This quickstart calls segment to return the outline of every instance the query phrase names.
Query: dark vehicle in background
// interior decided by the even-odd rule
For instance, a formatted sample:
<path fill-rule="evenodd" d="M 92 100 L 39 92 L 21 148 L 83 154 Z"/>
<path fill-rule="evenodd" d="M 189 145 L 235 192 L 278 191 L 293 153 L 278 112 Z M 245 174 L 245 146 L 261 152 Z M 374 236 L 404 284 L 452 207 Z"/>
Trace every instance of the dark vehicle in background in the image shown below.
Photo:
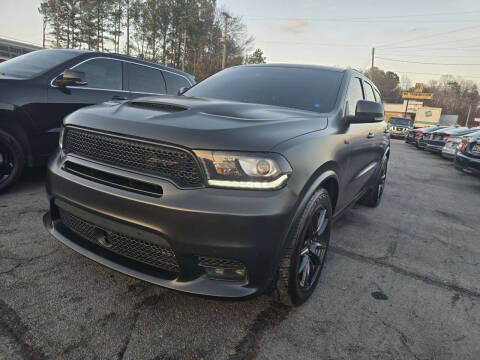
<path fill-rule="evenodd" d="M 423 128 L 421 132 L 417 132 L 416 136 L 416 140 L 417 148 L 422 149 L 426 149 L 427 145 L 427 142 L 430 138 L 432 133 L 438 130 L 454 129 L 454 127 L 438 126 L 432 126 L 434 127 Z"/>
<path fill-rule="evenodd" d="M 475 175 L 480 177 L 480 130 L 477 131 L 470 134 L 471 135 L 464 136 L 455 157 L 455 165 L 456 169 L 463 171 L 470 174 Z"/>
<path fill-rule="evenodd" d="M 460 137 L 476 130 L 464 127 L 457 127 L 455 128 L 449 128 L 441 129 L 434 131 L 430 134 L 430 138 L 427 140 L 427 144 L 426 149 L 432 152 L 441 153 L 446 144 L 451 137 L 458 140 L 457 145 L 460 141 Z"/>
<path fill-rule="evenodd" d="M 465 134 L 454 134 L 450 135 L 442 149 L 441 153 L 442 157 L 449 159 L 454 159 L 459 148 L 464 138 L 465 138 L 471 135 L 472 136 L 478 132 L 480 132 L 480 129 L 476 129 L 472 128 L 473 129 L 468 129 L 472 131 L 470 131 Z"/>
<path fill-rule="evenodd" d="M 407 132 L 404 139 L 406 143 L 417 145 L 417 136 L 420 136 L 416 134 L 422 134 L 423 128 L 410 128 Z"/>
<path fill-rule="evenodd" d="M 60 127 L 65 116 L 82 107 L 102 102 L 127 100 L 146 95 L 175 94 L 182 88 L 191 86 L 195 83 L 192 76 L 180 71 L 127 56 L 78 50 L 51 49 L 35 51 L 12 59 L 0 64 L 0 191 L 12 184 L 19 178 L 24 167 L 42 164 L 53 152 L 57 146 Z"/>
<path fill-rule="evenodd" d="M 412 127 L 412 121 L 410 118 L 392 117 L 391 117 L 388 125 L 388 129 L 391 137 L 404 139 L 405 135 L 406 135 L 408 130 Z"/>
<path fill-rule="evenodd" d="M 178 97 L 143 98 L 116 104 L 102 104 L 80 110 L 66 117 L 58 151 L 49 163 L 46 183 L 51 207 L 43 223 L 52 235 L 74 250 L 113 269 L 162 286 L 193 293 L 225 297 L 244 297 L 271 290 L 284 303 L 298 305 L 307 300 L 317 285 L 329 244 L 332 220 L 357 201 L 370 206 L 379 205 L 383 193 L 390 151 L 389 138 L 379 91 L 372 82 L 359 72 L 316 66 L 288 65 L 249 65 L 226 69 L 205 80 Z"/>

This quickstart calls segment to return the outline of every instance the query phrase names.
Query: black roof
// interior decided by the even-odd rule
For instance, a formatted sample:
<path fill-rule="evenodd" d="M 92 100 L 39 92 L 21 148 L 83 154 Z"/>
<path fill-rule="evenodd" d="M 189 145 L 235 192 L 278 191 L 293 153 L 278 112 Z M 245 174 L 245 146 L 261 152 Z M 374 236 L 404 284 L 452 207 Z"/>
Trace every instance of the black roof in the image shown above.
<path fill-rule="evenodd" d="M 168 70 L 185 76 L 194 81 L 194 77 L 192 75 L 177 69 L 142 59 L 117 53 L 103 52 L 88 50 L 74 49 L 70 49 L 56 48 L 54 49 L 43 49 L 38 51 L 49 50 L 76 53 L 79 55 L 83 55 L 87 54 L 93 56 L 105 56 L 124 60 L 129 61 L 133 61 L 138 63 L 142 63 L 146 65 L 153 66 L 162 69 Z"/>

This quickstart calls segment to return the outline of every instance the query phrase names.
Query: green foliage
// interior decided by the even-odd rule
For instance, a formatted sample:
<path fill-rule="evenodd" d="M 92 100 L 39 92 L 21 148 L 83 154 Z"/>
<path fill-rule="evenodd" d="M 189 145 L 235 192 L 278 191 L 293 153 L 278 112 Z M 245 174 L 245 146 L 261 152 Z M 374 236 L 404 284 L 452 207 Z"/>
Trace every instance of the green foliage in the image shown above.
<path fill-rule="evenodd" d="M 58 34 L 58 47 L 75 48 L 126 53 L 128 49 L 130 55 L 180 68 L 183 66 L 185 71 L 192 73 L 199 80 L 209 76 L 221 69 L 223 42 L 222 34 L 224 21 L 221 11 L 216 5 L 216 0 L 42 0 L 38 10 L 46 25 L 46 36 L 51 45 L 56 47 Z M 237 65 L 243 63 L 243 54 L 253 40 L 247 33 L 245 25 L 240 18 L 233 16 L 228 20 L 228 31 L 226 40 L 227 50 L 227 66 Z"/>
<path fill-rule="evenodd" d="M 260 49 L 256 49 L 252 55 L 246 55 L 245 60 L 245 64 L 262 64 L 266 63 L 266 57 L 263 56 L 263 51 Z"/>

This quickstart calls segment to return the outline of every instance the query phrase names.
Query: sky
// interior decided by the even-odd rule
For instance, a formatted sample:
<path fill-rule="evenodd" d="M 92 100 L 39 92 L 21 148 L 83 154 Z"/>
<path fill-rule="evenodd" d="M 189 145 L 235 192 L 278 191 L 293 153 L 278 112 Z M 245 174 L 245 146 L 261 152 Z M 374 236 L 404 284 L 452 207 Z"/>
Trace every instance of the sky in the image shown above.
<path fill-rule="evenodd" d="M 375 65 L 382 69 L 394 71 L 401 76 L 406 74 L 412 82 L 424 82 L 439 78 L 441 74 L 461 75 L 480 84 L 480 1 L 476 0 L 405 0 L 401 1 L 379 0 L 217 0 L 218 5 L 229 11 L 232 15 L 242 17 L 250 34 L 255 38 L 251 51 L 260 47 L 270 63 L 290 63 L 313 64 L 366 69 L 371 65 L 371 49 L 375 46 Z M 37 11 L 40 0 L 0 0 L 0 36 L 41 44 L 42 39 L 42 20 Z"/>

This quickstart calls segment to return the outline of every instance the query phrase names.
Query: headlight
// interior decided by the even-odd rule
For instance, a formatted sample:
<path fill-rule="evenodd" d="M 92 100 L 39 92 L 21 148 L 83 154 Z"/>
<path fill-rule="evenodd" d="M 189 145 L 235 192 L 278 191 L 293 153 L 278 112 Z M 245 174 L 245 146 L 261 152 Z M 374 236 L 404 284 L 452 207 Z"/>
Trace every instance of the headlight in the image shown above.
<path fill-rule="evenodd" d="M 62 125 L 60 132 L 59 139 L 59 148 L 62 149 L 63 149 L 63 140 L 65 129 Z"/>
<path fill-rule="evenodd" d="M 205 168 L 208 179 L 208 185 L 214 187 L 245 189 L 276 189 L 282 187 L 286 182 L 292 170 L 286 159 L 281 155 L 274 153 L 248 153 L 198 150 L 194 152 L 201 160 Z"/>

